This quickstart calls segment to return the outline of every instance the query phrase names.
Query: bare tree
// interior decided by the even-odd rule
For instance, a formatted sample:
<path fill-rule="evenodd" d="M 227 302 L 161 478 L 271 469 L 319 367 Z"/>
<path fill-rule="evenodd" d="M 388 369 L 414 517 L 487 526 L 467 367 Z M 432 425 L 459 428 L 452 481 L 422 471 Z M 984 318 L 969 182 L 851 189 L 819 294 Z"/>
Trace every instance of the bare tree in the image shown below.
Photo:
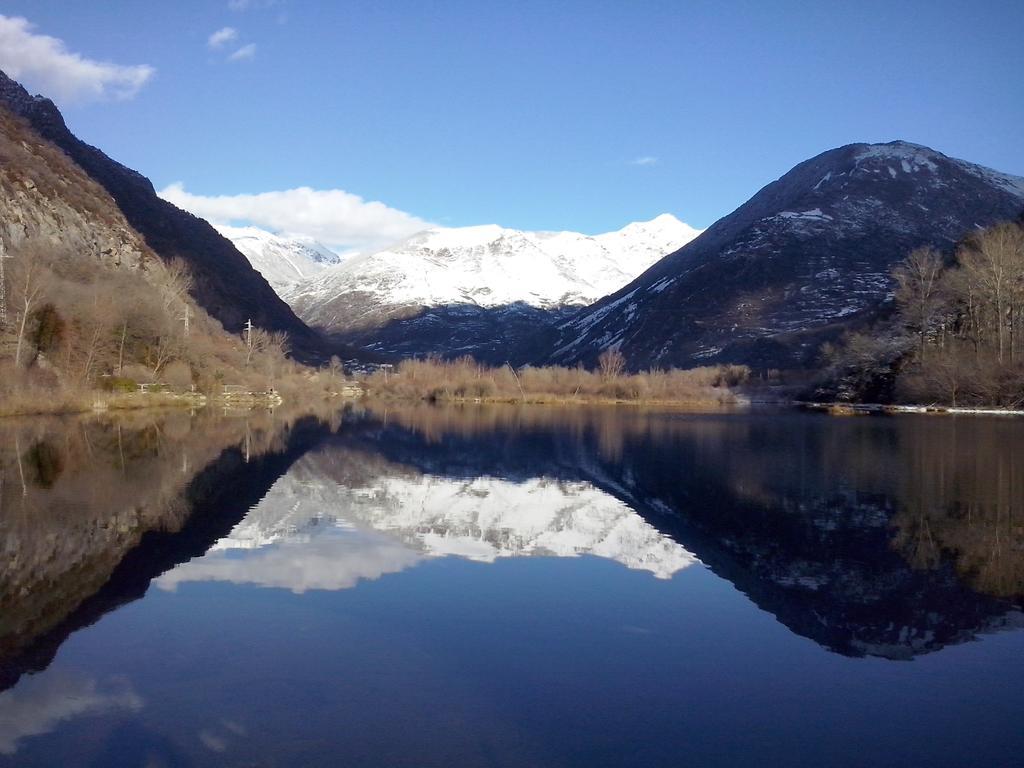
<path fill-rule="evenodd" d="M 927 337 L 940 304 L 940 298 L 944 265 L 942 256 L 931 247 L 922 247 L 911 252 L 908 257 L 895 268 L 892 273 L 896 283 L 895 298 L 910 326 L 919 336 L 919 355 L 924 359 Z"/>
<path fill-rule="evenodd" d="M 612 380 L 617 378 L 622 375 L 625 370 L 626 364 L 625 358 L 621 351 L 616 348 L 608 348 L 598 358 L 598 364 L 601 376 L 606 380 Z"/>
<path fill-rule="evenodd" d="M 26 339 L 26 331 L 29 318 L 43 296 L 46 270 L 37 253 L 32 250 L 26 250 L 19 261 L 19 272 L 14 279 L 15 289 L 15 303 L 18 308 L 19 317 L 17 327 L 15 354 L 15 365 L 20 367 Z"/>
<path fill-rule="evenodd" d="M 156 343 L 150 351 L 149 361 L 154 374 L 159 375 L 164 366 L 180 354 L 180 346 L 174 338 L 166 334 L 159 337 Z"/>
<path fill-rule="evenodd" d="M 983 300 L 987 303 L 994 328 L 995 344 L 998 360 L 1002 363 L 1006 354 L 1008 322 L 1010 318 L 1011 298 L 1024 270 L 1024 230 L 1014 223 L 1003 223 L 985 230 L 970 240 L 958 253 L 960 263 L 969 281 L 978 288 Z"/>
<path fill-rule="evenodd" d="M 183 259 L 175 258 L 159 268 L 155 276 L 155 282 L 161 294 L 165 310 L 171 311 L 183 304 L 187 303 L 188 294 L 194 284 L 190 269 Z"/>

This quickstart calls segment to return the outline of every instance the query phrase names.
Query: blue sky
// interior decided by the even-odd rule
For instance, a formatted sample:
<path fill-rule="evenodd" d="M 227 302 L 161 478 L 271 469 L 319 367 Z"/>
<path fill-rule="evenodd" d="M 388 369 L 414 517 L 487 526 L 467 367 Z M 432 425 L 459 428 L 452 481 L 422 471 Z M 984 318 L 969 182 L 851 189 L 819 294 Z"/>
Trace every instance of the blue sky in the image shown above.
<path fill-rule="evenodd" d="M 73 3 L 32 0 L 0 3 L 0 15 L 27 18 L 32 34 L 58 37 L 70 54 L 123 66 L 146 65 L 154 70 L 129 98 L 66 97 L 59 101 L 74 132 L 151 178 L 158 189 L 177 181 L 196 196 L 253 195 L 302 187 L 344 191 L 422 220 L 449 225 L 496 223 L 519 228 L 605 231 L 667 211 L 704 228 L 801 160 L 843 143 L 901 138 L 1024 176 L 1024 43 L 1024 2 L 600 2 L 485 2 L 323 2 L 280 0 Z M 35 91 L 43 76 L 27 70 L 22 78 Z M 223 44 L 211 48 L 210 35 L 228 27 Z M 353 203 L 352 217 L 367 213 Z"/>

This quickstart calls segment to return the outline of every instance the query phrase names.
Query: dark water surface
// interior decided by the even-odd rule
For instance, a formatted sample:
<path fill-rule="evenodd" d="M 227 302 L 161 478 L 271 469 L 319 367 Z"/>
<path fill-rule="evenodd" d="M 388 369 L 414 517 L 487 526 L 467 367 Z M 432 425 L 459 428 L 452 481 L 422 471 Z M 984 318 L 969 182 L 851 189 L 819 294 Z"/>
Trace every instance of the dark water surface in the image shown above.
<path fill-rule="evenodd" d="M 903 416 L 841 419 L 795 411 L 662 415 L 628 410 L 409 407 L 376 412 L 351 409 L 325 418 L 262 414 L 136 416 L 128 420 L 7 421 L 0 429 L 0 766 L 1018 766 L 1024 754 L 1024 420 Z"/>

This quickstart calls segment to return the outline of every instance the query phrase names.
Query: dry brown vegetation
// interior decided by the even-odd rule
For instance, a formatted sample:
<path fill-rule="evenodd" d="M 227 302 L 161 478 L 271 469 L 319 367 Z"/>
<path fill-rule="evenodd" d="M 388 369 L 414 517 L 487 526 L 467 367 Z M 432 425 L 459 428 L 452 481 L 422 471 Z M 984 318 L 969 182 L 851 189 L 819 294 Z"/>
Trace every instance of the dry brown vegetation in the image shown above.
<path fill-rule="evenodd" d="M 438 358 L 402 361 L 393 371 L 381 370 L 366 378 L 364 383 L 370 395 L 378 398 L 433 401 L 474 401 L 548 403 L 573 402 L 648 402 L 714 405 L 736 403 L 735 389 L 748 381 L 750 371 L 746 366 L 724 365 L 683 370 L 651 370 L 643 373 L 627 374 L 620 353 L 607 351 L 601 358 L 597 372 L 580 367 L 489 367 L 467 357 L 451 361 Z"/>
<path fill-rule="evenodd" d="M 827 350 L 829 380 L 834 382 L 838 399 L 855 400 L 898 401 L 956 406 L 998 406 L 1012 408 L 1024 407 L 1024 227 L 1009 221 L 972 234 L 960 245 L 951 261 L 929 247 L 915 250 L 894 270 L 896 312 L 891 321 L 869 332 L 849 335 L 839 347 Z"/>
<path fill-rule="evenodd" d="M 287 335 L 255 329 L 241 337 L 231 335 L 189 298 L 190 276 L 180 261 L 166 265 L 156 257 L 144 258 L 139 268 L 116 267 L 35 240 L 9 252 L 4 264 L 7 309 L 6 322 L 0 322 L 0 415 L 19 413 L 72 412 L 97 407 L 138 407 L 176 402 L 175 394 L 218 396 L 227 384 L 252 392 L 276 391 L 283 394 L 327 392 L 340 374 L 338 370 L 313 371 L 290 360 Z M 140 384 L 158 384 L 159 393 L 143 395 L 137 393 Z"/>

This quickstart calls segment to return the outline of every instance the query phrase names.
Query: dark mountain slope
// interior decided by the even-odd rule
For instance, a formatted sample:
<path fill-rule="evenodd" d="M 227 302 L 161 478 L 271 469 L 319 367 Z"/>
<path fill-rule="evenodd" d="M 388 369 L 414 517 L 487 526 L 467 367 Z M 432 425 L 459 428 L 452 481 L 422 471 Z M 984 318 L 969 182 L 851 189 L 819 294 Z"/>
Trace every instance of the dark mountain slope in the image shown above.
<path fill-rule="evenodd" d="M 188 263 L 195 277 L 194 298 L 229 331 L 238 333 L 250 317 L 258 327 L 288 332 L 296 351 L 302 356 L 314 355 L 322 345 L 319 335 L 306 326 L 276 294 L 266 281 L 234 246 L 205 221 L 183 211 L 157 196 L 152 184 L 147 178 L 111 159 L 100 150 L 81 141 L 69 131 L 57 107 L 48 99 L 31 95 L 19 84 L 0 72 L 0 104 L 27 120 L 40 135 L 60 148 L 112 196 L 131 226 L 143 236 L 150 247 L 166 262 L 178 256 Z"/>
<path fill-rule="evenodd" d="M 710 362 L 740 362 L 769 367 L 789 367 L 813 364 L 820 343 L 876 311 L 890 295 L 890 269 L 913 248 L 928 244 L 947 250 L 970 229 L 1017 217 L 1024 208 L 1024 180 L 948 157 L 927 148 L 902 142 L 883 144 L 854 144 L 828 151 L 797 166 L 683 248 L 660 261 L 633 282 L 586 309 L 561 326 L 549 363 L 593 362 L 604 348 L 619 346 L 632 369 L 653 366 L 688 366 Z"/>

